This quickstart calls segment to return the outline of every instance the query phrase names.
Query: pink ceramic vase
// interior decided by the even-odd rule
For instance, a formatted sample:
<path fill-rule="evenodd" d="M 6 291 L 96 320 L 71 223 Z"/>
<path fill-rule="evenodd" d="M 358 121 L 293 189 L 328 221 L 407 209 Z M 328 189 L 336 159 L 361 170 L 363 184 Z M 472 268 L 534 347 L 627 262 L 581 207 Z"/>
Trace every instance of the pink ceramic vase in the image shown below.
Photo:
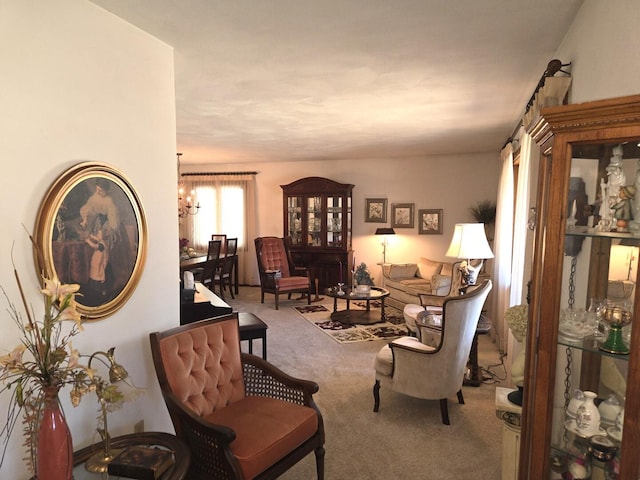
<path fill-rule="evenodd" d="M 45 391 L 43 414 L 38 433 L 37 460 L 37 480 L 72 480 L 73 458 L 73 448 L 71 435 L 58 399 L 58 388 L 51 387 Z"/>

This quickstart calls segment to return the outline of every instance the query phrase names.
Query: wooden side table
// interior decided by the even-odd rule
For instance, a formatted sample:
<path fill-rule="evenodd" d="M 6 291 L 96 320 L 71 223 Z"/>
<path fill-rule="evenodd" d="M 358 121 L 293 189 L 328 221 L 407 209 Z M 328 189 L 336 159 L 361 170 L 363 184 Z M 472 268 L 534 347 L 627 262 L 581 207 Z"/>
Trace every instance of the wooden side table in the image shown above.
<path fill-rule="evenodd" d="M 240 341 L 248 340 L 249 344 L 249 353 L 253 355 L 253 339 L 261 339 L 262 343 L 262 358 L 266 360 L 267 358 L 267 338 L 266 338 L 268 326 L 259 318 L 255 314 L 246 312 L 238 312 Z"/>
<path fill-rule="evenodd" d="M 161 476 L 158 480 L 186 480 L 191 458 L 190 451 L 184 442 L 172 434 L 161 432 L 141 432 L 111 438 L 111 449 L 120 449 L 134 445 L 165 448 L 174 452 L 174 465 Z M 74 480 L 92 480 L 116 478 L 104 473 L 93 473 L 86 471 L 84 464 L 92 455 L 104 448 L 103 442 L 99 442 L 74 452 L 74 465 L 73 476 Z"/>

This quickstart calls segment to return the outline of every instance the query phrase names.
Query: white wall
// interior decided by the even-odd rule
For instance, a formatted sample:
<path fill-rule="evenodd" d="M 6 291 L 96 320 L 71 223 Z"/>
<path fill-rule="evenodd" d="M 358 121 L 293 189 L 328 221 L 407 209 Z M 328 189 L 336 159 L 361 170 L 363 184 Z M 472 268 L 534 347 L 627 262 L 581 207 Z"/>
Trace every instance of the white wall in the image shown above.
<path fill-rule="evenodd" d="M 379 238 L 374 237 L 375 228 L 388 225 L 365 222 L 365 198 L 387 198 L 389 226 L 391 221 L 391 203 L 415 203 L 415 217 L 420 209 L 443 209 L 443 235 L 418 235 L 417 218 L 413 229 L 396 229 L 396 235 L 390 238 L 386 258 L 388 262 L 416 262 L 420 256 L 443 260 L 456 222 L 474 222 L 468 210 L 481 200 L 496 200 L 499 169 L 498 153 L 484 153 L 470 155 L 453 155 L 407 159 L 391 159 L 347 160 L 323 162 L 209 165 L 183 165 L 182 171 L 257 171 L 258 236 L 272 235 L 283 236 L 283 194 L 280 186 L 301 178 L 312 176 L 326 177 L 338 182 L 354 184 L 353 195 L 353 248 L 357 264 L 365 261 L 378 285 L 381 279 L 380 267 L 375 264 L 382 261 L 382 249 Z M 254 284 L 258 282 L 255 254 L 252 250 L 246 263 Z"/>
<path fill-rule="evenodd" d="M 24 228 L 32 232 L 40 202 L 52 182 L 70 166 L 83 161 L 97 161 L 109 164 L 123 172 L 137 190 L 147 216 L 149 238 L 147 263 L 139 285 L 126 305 L 109 319 L 85 325 L 85 331 L 74 338 L 73 347 L 86 354 L 116 345 L 117 360 L 123 364 L 138 385 L 148 387 L 147 395 L 127 405 L 109 419 L 112 434 L 130 433 L 134 422 L 144 417 L 146 429 L 173 431 L 158 389 L 149 349 L 148 332 L 178 325 L 178 262 L 176 253 L 177 219 L 166 212 L 176 212 L 175 134 L 175 100 L 173 78 L 173 52 L 171 48 L 85 0 L 0 0 L 0 131 L 0 148 L 3 158 L 0 219 L 3 229 L 0 239 L 0 282 L 13 302 L 20 302 L 12 271 L 11 251 L 31 303 L 38 314 L 42 307 L 30 244 Z M 62 396 L 76 449 L 98 440 L 94 432 L 97 410 L 95 396 L 87 395 L 79 408 L 71 408 L 66 392 Z M 18 423 L 0 471 L 0 479 L 29 479 L 22 461 L 22 430 Z M 17 328 L 7 314 L 5 300 L 0 298 L 0 354 L 12 349 L 18 342 Z M 7 411 L 9 394 L 0 394 L 0 411 Z"/>
<path fill-rule="evenodd" d="M 557 51 L 555 57 L 560 59 L 565 63 L 571 61 L 572 83 L 570 91 L 570 103 L 579 103 L 592 100 L 603 99 L 640 93 L 640 84 L 638 80 L 640 73 L 640 11 L 637 0 L 586 0 Z"/>

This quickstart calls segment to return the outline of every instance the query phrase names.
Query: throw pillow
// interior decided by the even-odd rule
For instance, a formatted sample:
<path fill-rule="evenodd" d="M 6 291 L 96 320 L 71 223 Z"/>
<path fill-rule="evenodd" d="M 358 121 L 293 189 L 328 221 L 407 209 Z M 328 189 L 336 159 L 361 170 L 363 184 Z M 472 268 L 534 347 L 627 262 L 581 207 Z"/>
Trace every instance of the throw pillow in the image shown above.
<path fill-rule="evenodd" d="M 391 279 L 407 278 L 414 277 L 416 273 L 417 269 L 417 265 L 413 263 L 411 264 L 394 264 L 390 265 L 388 277 Z"/>
<path fill-rule="evenodd" d="M 442 266 L 442 262 L 438 262 L 424 258 L 420 258 L 418 265 L 418 274 L 421 278 L 431 280 L 432 276 L 440 272 Z"/>
<path fill-rule="evenodd" d="M 453 265 L 450 263 L 444 263 L 440 272 L 441 275 L 451 277 L 453 274 Z"/>

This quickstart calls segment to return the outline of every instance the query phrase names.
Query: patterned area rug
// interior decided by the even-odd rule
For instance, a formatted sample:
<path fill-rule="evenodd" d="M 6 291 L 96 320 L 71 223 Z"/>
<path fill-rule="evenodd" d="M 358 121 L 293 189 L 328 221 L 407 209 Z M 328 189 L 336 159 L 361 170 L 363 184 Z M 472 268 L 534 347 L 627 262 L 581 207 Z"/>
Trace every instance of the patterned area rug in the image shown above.
<path fill-rule="evenodd" d="M 407 331 L 402 313 L 392 307 L 385 306 L 386 321 L 369 325 L 349 324 L 331 320 L 332 306 L 327 306 L 321 305 L 298 306 L 293 307 L 301 316 L 339 343 L 350 343 L 395 338 L 407 335 Z M 351 310 L 364 310 L 365 302 L 352 302 Z M 380 306 L 377 302 L 371 302 L 371 310 L 379 310 Z"/>

